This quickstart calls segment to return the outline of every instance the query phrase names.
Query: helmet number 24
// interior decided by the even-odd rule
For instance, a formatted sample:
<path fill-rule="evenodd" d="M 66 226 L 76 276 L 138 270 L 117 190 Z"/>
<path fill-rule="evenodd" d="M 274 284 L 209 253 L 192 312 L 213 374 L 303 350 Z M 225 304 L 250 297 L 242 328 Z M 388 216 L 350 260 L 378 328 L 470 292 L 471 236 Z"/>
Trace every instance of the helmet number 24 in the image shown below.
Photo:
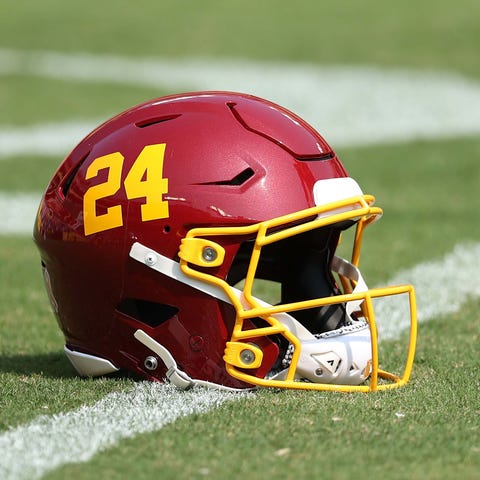
<path fill-rule="evenodd" d="M 155 220 L 169 217 L 168 202 L 162 199 L 162 195 L 168 192 L 168 179 L 163 178 L 163 164 L 166 144 L 155 144 L 145 146 L 134 162 L 127 174 L 123 183 L 127 199 L 145 198 L 145 202 L 141 206 L 141 221 Z M 88 188 L 83 198 L 84 228 L 84 234 L 88 235 L 118 227 L 123 226 L 123 214 L 121 205 L 108 206 L 105 213 L 97 214 L 97 205 L 98 201 L 114 195 L 120 190 L 121 186 L 124 157 L 119 151 L 97 158 L 89 165 L 84 178 L 89 180 L 98 176 L 99 172 L 104 169 L 108 170 L 106 181 Z"/>

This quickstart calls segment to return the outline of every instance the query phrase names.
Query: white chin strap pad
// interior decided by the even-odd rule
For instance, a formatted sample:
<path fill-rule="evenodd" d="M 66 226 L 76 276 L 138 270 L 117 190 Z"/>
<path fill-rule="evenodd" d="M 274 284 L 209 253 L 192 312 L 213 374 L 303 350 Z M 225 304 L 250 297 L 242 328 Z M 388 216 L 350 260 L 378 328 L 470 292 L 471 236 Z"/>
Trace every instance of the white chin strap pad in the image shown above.
<path fill-rule="evenodd" d="M 371 340 L 369 326 L 364 322 L 357 322 L 353 324 L 330 332 L 312 340 L 302 342 L 302 348 L 296 371 L 296 378 L 316 383 L 351 385 L 358 385 L 364 382 L 370 373 L 371 357 Z"/>

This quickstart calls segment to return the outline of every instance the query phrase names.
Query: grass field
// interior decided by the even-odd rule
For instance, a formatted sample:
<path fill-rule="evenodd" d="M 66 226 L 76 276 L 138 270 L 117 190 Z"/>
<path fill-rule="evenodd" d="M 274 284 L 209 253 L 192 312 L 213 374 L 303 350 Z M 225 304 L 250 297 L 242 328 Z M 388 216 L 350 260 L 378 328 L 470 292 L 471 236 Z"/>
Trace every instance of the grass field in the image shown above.
<path fill-rule="evenodd" d="M 17 154 L 4 153 L 19 136 L 46 125 L 95 124 L 126 107 L 176 90 L 167 77 L 157 84 L 134 80 L 135 72 L 127 71 L 131 61 L 196 60 L 203 70 L 218 69 L 222 61 L 254 62 L 247 65 L 276 65 L 282 82 L 281 72 L 320 68 L 375 69 L 409 79 L 412 71 L 430 78 L 456 78 L 455 89 L 467 88 L 472 100 L 467 106 L 454 103 L 447 94 L 430 103 L 433 117 L 440 105 L 452 102 L 452 117 L 474 119 L 450 133 L 441 126 L 452 120 L 443 112 L 431 133 L 416 137 L 333 144 L 350 173 L 384 207 L 385 217 L 367 232 L 361 266 L 369 286 L 381 284 L 428 261 L 442 265 L 444 276 L 411 279 L 430 287 L 418 290 L 422 319 L 412 380 L 404 389 L 365 395 L 326 393 L 261 391 L 243 398 L 204 398 L 205 407 L 198 407 L 195 392 L 183 397 L 157 386 L 145 393 L 143 383 L 123 377 L 88 380 L 77 378 L 63 354 L 63 339 L 51 312 L 41 278 L 39 259 L 27 228 L 15 234 L 2 233 L 12 209 L 0 211 L 0 479 L 127 478 L 311 478 L 474 479 L 480 476 L 480 259 L 468 256 L 467 265 L 442 262 L 453 250 L 469 252 L 480 244 L 480 121 L 475 125 L 475 112 L 480 112 L 480 64 L 477 57 L 480 40 L 480 5 L 474 1 L 419 1 L 415 6 L 368 1 L 328 3 L 305 1 L 294 4 L 274 2 L 117 1 L 69 3 L 51 0 L 27 2 L 3 0 L 0 21 L 0 55 L 6 51 L 16 61 L 0 63 L 0 209 L 3 197 L 39 196 L 67 151 L 48 155 L 39 142 Z M 115 56 L 133 80 L 88 78 L 63 60 L 37 66 L 32 58 L 42 59 L 45 52 L 72 55 Z M 335 102 L 331 92 L 311 91 L 291 80 L 291 89 L 297 96 L 271 88 L 287 104 L 296 102 L 300 91 L 310 105 Z M 385 115 L 395 116 L 396 108 L 416 105 L 414 96 L 399 98 L 384 96 Z M 382 359 L 396 364 L 403 353 L 395 340 L 382 343 Z M 109 437 L 108 424 L 118 422 L 113 410 L 116 406 L 130 418 L 123 432 Z M 163 409 L 176 410 L 182 402 L 193 407 L 185 415 L 162 424 Z M 359 113 L 343 107 L 346 137 Z M 326 130 L 338 131 L 327 115 L 317 112 Z M 76 436 L 71 424 L 83 427 L 91 436 Z M 345 97 L 340 87 L 334 91 L 340 105 Z M 410 122 L 422 126 L 420 115 L 411 114 Z M 446 298 L 450 308 L 434 308 Z M 192 75 L 191 89 L 199 85 Z M 68 423 L 74 414 L 80 423 Z M 59 431 L 59 443 L 51 443 Z M 228 71 L 222 81 L 228 85 Z"/>

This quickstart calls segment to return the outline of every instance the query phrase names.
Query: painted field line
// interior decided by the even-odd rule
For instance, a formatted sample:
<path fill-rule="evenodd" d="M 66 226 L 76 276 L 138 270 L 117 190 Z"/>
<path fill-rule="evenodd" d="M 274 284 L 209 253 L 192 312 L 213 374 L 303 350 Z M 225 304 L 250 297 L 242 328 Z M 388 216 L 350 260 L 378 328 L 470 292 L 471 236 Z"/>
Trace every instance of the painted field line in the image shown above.
<path fill-rule="evenodd" d="M 233 90 L 260 95 L 280 103 L 298 113 L 315 126 L 334 147 L 355 145 L 480 134 L 480 84 L 455 74 L 358 66 L 333 65 L 321 66 L 312 64 L 202 58 L 131 58 L 121 56 L 0 49 L 0 75 L 26 75 L 84 82 L 119 83 L 152 87 L 171 92 L 190 90 Z M 36 127 L 4 132 L 0 137 L 0 156 L 31 152 L 66 154 L 97 121 L 80 123 L 76 122 L 64 125 L 61 138 L 55 134 L 55 125 Z M 25 142 L 25 138 L 38 131 L 44 142 Z"/>
<path fill-rule="evenodd" d="M 0 126 L 0 159 L 22 155 L 35 156 L 51 156 L 58 157 L 58 165 L 62 161 L 65 156 L 75 147 L 77 143 L 98 125 L 102 122 L 92 120 L 90 121 L 72 121 L 57 123 L 54 122 L 24 127 Z"/>
<path fill-rule="evenodd" d="M 171 385 L 166 385 L 150 382 L 137 383 L 129 392 L 112 393 L 90 406 L 84 406 L 77 410 L 52 416 L 41 416 L 29 423 L 6 432 L 0 435 L 0 479 L 5 480 L 34 480 L 66 464 L 87 462 L 96 454 L 113 446 L 121 440 L 140 434 L 157 430 L 181 417 L 204 413 L 226 402 L 243 398 L 252 394 L 223 392 L 198 388 L 186 391 L 180 391 Z"/>
<path fill-rule="evenodd" d="M 413 284 L 416 290 L 418 322 L 422 323 L 439 317 L 457 312 L 468 299 L 480 297 L 480 243 L 466 243 L 456 245 L 453 250 L 440 259 L 420 263 L 410 269 L 403 270 L 387 281 L 386 285 Z M 407 309 L 407 305 L 399 296 L 384 302 L 379 302 L 376 311 L 378 327 L 382 339 L 394 339 L 403 331 L 409 327 Z"/>
<path fill-rule="evenodd" d="M 0 191 L 0 235 L 31 235 L 37 211 L 42 195 L 41 193 L 4 192 Z"/>
<path fill-rule="evenodd" d="M 123 439 L 159 429 L 178 418 L 189 414 L 205 412 L 227 401 L 243 398 L 241 395 L 198 388 L 191 391 L 180 392 L 170 385 L 164 385 L 144 382 L 136 385 L 130 392 L 110 394 L 95 404 L 74 411 L 52 416 L 41 416 L 28 423 L 0 434 L 0 479 L 5 480 L 18 480 L 39 478 L 48 472 L 69 463 L 79 463 L 88 461 L 97 453 L 104 451 Z M 453 251 L 439 260 L 420 264 L 395 276 L 387 284 L 410 282 L 415 285 L 417 292 L 419 321 L 424 322 L 459 310 L 466 300 L 480 296 L 480 243 L 457 245 Z M 380 334 L 385 338 L 396 338 L 407 327 L 398 317 L 398 304 L 386 302 L 377 312 Z"/>

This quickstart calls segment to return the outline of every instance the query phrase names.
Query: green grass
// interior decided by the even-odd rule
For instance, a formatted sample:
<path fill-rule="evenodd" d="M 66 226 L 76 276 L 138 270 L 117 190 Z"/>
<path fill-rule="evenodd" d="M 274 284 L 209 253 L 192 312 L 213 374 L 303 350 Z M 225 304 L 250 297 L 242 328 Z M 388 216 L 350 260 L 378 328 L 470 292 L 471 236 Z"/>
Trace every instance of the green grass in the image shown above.
<path fill-rule="evenodd" d="M 415 3 L 395 4 L 371 0 L 335 2 L 299 1 L 293 7 L 289 2 L 243 0 L 198 2 L 194 0 L 156 2 L 151 0 L 140 0 L 133 4 L 125 0 L 97 2 L 90 0 L 78 3 L 47 0 L 40 2 L 18 2 L 14 0 L 2 0 L 4 13 L 0 20 L 0 45 L 23 49 L 44 49 L 117 53 L 132 55 L 161 55 L 172 56 L 201 55 L 257 58 L 263 60 L 286 60 L 336 64 L 341 63 L 377 64 L 391 67 L 410 66 L 422 69 L 451 69 L 475 76 L 480 76 L 478 56 L 480 4 L 474 0 L 459 0 L 454 3 L 446 1 L 421 0 Z"/>
<path fill-rule="evenodd" d="M 479 206 L 478 189 L 480 182 L 480 169 L 477 162 L 480 157 L 480 138 L 457 140 L 443 140 L 432 142 L 418 142 L 395 146 L 378 146 L 340 151 L 340 155 L 350 174 L 359 181 L 365 192 L 374 194 L 378 205 L 384 209 L 384 215 L 380 221 L 369 228 L 366 234 L 364 257 L 367 261 L 362 263 L 368 278 L 385 281 L 400 267 L 407 268 L 425 259 L 439 257 L 450 251 L 457 242 L 479 241 L 480 235 L 480 224 L 473 219 L 478 217 Z"/>
<path fill-rule="evenodd" d="M 2 172 L 2 177 L 0 180 L 0 189 L 5 192 L 35 192 L 39 194 L 39 200 L 42 193 L 59 165 L 59 159 L 51 156 L 40 156 L 20 155 L 19 156 L 11 157 L 1 161 L 0 168 Z M 32 221 L 32 229 L 33 227 L 33 219 Z"/>
<path fill-rule="evenodd" d="M 403 389 L 374 394 L 358 395 L 328 393 L 261 391 L 253 398 L 223 405 L 211 413 L 183 418 L 159 431 L 126 440 L 84 464 L 64 466 L 44 478 L 112 479 L 129 478 L 402 478 L 477 478 L 480 470 L 479 373 L 478 350 L 480 328 L 479 301 L 472 298 L 457 314 L 436 318 L 420 327 L 419 344 L 411 382 Z M 445 1 L 420 1 L 413 5 L 371 1 L 328 3 L 305 1 L 295 3 L 239 1 L 92 2 L 23 2 L 3 0 L 0 18 L 0 48 L 121 54 L 136 57 L 154 56 L 248 58 L 269 61 L 297 61 L 321 64 L 352 64 L 453 71 L 480 79 L 478 56 L 480 4 L 475 0 Z M 338 151 L 347 168 L 367 192 L 375 195 L 385 214 L 381 221 L 367 230 L 361 266 L 369 285 L 380 284 L 399 270 L 448 253 L 457 243 L 480 240 L 478 187 L 480 183 L 480 139 L 464 138 L 342 149 Z M 130 389 L 135 380 L 121 377 L 91 380 L 79 379 L 62 353 L 63 339 L 50 310 L 41 277 L 38 253 L 28 236 L 0 236 L 0 432 L 29 421 L 40 415 L 66 412 L 94 402 L 110 392 Z M 24 126 L 75 119 L 100 120 L 133 104 L 166 93 L 159 89 L 9 75 L 0 77 L 0 125 Z M 23 156 L 0 159 L 0 191 L 41 192 L 62 158 Z M 382 360 L 396 364 L 402 352 L 396 344 L 382 345 Z"/>
<path fill-rule="evenodd" d="M 167 93 L 160 89 L 144 88 L 114 84 L 100 84 L 37 78 L 33 82 L 31 77 L 12 75 L 8 76 L 0 76 L 0 125 L 28 125 L 47 122 L 52 123 L 73 119 L 78 120 L 82 119 L 103 121 L 120 111 L 143 101 Z M 91 100 L 85 102 L 86 97 Z"/>

